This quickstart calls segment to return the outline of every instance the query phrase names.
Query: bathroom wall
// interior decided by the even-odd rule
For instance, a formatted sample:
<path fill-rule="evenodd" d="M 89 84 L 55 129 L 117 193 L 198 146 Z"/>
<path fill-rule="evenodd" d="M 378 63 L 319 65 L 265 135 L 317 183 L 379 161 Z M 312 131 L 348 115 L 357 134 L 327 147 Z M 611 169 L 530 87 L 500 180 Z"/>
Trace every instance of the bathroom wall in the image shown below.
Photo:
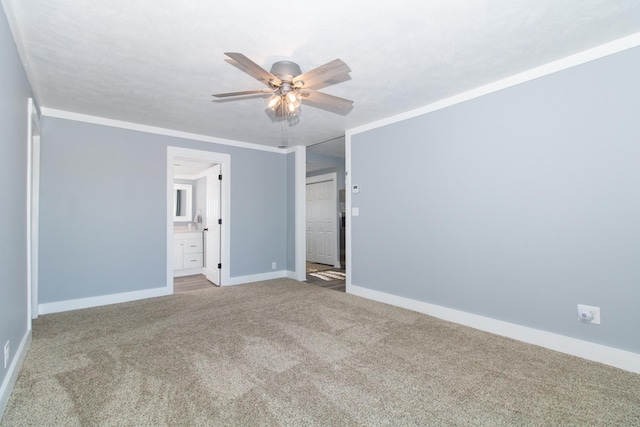
<path fill-rule="evenodd" d="M 196 229 L 200 230 L 203 229 L 206 223 L 206 215 L 207 193 L 207 181 L 206 177 L 202 177 L 195 180 L 193 184 L 193 214 L 194 218 L 199 214 L 201 218 L 199 223 L 195 224 Z"/>

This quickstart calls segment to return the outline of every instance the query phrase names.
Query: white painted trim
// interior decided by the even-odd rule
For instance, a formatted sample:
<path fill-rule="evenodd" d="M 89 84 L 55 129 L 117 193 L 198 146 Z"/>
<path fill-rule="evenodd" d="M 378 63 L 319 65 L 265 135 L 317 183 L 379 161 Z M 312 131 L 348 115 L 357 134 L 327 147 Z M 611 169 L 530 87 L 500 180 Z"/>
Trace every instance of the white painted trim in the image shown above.
<path fill-rule="evenodd" d="M 279 270 L 270 272 L 244 276 L 231 277 L 225 285 L 227 286 L 232 285 L 239 285 L 243 284 L 256 282 L 269 280 L 282 278 L 286 278 L 290 272 L 285 270 Z"/>
<path fill-rule="evenodd" d="M 345 265 L 345 271 L 346 275 L 345 279 L 346 289 L 348 293 L 352 282 L 352 247 L 351 243 L 352 237 L 352 214 L 351 165 L 352 158 L 351 149 L 351 135 L 347 133 L 345 136 Z"/>
<path fill-rule="evenodd" d="M 373 290 L 358 286 L 352 285 L 347 288 L 348 293 L 376 301 L 426 314 L 441 319 L 491 333 L 578 357 L 616 367 L 621 369 L 640 374 L 640 354 L 602 345 L 503 321 L 441 306 Z"/>
<path fill-rule="evenodd" d="M 26 250 L 27 272 L 27 329 L 29 332 L 32 328 L 32 318 L 33 307 L 32 303 L 34 286 L 32 271 L 33 261 L 32 256 L 33 252 L 32 248 L 33 236 L 32 205 L 32 199 L 33 195 L 32 190 L 33 154 L 33 132 L 32 125 L 33 121 L 32 117 L 33 111 L 33 99 L 29 97 L 27 107 L 27 159 L 26 182 Z"/>
<path fill-rule="evenodd" d="M 37 303 L 38 295 L 38 271 L 39 221 L 39 179 L 40 157 L 40 122 L 35 104 L 32 98 L 29 98 L 27 108 L 27 142 L 26 201 L 26 216 L 27 234 L 26 238 L 27 250 L 26 256 L 27 260 L 27 328 L 31 331 L 33 319 L 38 317 Z"/>
<path fill-rule="evenodd" d="M 299 280 L 298 277 L 298 275 L 296 271 L 287 270 L 285 273 L 286 274 L 285 277 L 291 279 L 295 280 Z M 306 279 L 306 270 L 305 272 L 305 281 Z"/>
<path fill-rule="evenodd" d="M 41 112 L 43 116 L 71 120 L 88 123 L 143 132 L 212 143 L 242 148 L 265 151 L 282 154 L 286 153 L 280 148 L 221 138 L 181 131 L 158 127 L 99 117 L 45 107 L 41 107 Z"/>
<path fill-rule="evenodd" d="M 174 174 L 174 179 L 194 180 L 193 181 L 207 176 L 207 170 L 205 170 L 197 174 L 191 175 Z"/>
<path fill-rule="evenodd" d="M 306 177 L 306 185 L 329 181 L 333 182 L 333 188 L 335 199 L 335 214 L 334 243 L 334 253 L 333 266 L 336 268 L 341 268 L 340 261 L 340 238 L 339 240 L 340 232 L 340 223 L 339 225 L 340 217 L 338 208 L 339 202 L 339 198 L 337 182 L 337 172 L 332 172 L 324 174 Z M 305 189 L 305 208 L 306 206 L 306 187 Z"/>
<path fill-rule="evenodd" d="M 173 273 L 173 277 L 183 277 L 187 276 L 194 275 L 204 274 L 204 268 L 194 268 L 190 269 L 184 269 L 174 270 Z"/>
<path fill-rule="evenodd" d="M 306 281 L 306 147 L 302 146 L 296 146 L 294 150 L 295 156 L 295 275 L 294 279 L 301 281 Z"/>
<path fill-rule="evenodd" d="M 174 237 L 173 226 L 173 165 L 175 157 L 205 161 L 216 164 L 220 164 L 223 177 L 221 192 L 222 213 L 221 244 L 222 248 L 221 259 L 222 267 L 220 277 L 220 285 L 224 286 L 229 282 L 230 272 L 230 230 L 231 216 L 230 212 L 231 176 L 231 155 L 209 151 L 197 150 L 178 147 L 167 146 L 167 171 L 166 175 L 167 203 L 166 211 L 167 221 L 166 229 L 167 237 L 166 287 L 173 294 L 173 243 Z"/>
<path fill-rule="evenodd" d="M 55 302 L 39 304 L 39 310 L 40 314 L 47 314 L 108 305 L 139 300 L 144 299 L 172 295 L 165 287 L 161 288 L 157 288 L 135 291 L 91 297 Z"/>
<path fill-rule="evenodd" d="M 350 135 L 360 133 L 412 118 L 432 112 L 520 84 L 598 59 L 636 47 L 640 46 L 640 32 L 631 35 L 546 64 L 509 77 L 462 93 L 410 111 L 347 130 L 347 141 Z"/>
<path fill-rule="evenodd" d="M 17 380 L 18 376 L 27 354 L 32 339 L 31 330 L 27 330 L 20 343 L 10 365 L 0 388 L 0 419 L 2 419 L 8 403 L 12 391 Z"/>

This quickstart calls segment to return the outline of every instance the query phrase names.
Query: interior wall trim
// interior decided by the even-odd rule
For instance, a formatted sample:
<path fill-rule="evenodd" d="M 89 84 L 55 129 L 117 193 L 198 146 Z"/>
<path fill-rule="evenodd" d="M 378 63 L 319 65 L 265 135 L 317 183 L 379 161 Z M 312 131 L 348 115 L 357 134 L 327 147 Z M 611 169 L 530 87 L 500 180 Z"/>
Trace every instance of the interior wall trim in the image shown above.
<path fill-rule="evenodd" d="M 296 146 L 294 151 L 295 153 L 295 231 L 295 275 L 294 279 L 300 281 L 306 281 L 306 147 L 302 146 Z"/>
<path fill-rule="evenodd" d="M 242 148 L 265 151 L 281 154 L 286 154 L 286 152 L 280 148 L 267 146 L 245 142 L 232 140 L 192 133 L 164 128 L 111 119 L 88 115 L 61 110 L 45 107 L 41 107 L 41 111 L 43 116 L 70 120 L 113 127 L 161 135 L 200 141 Z"/>
<path fill-rule="evenodd" d="M 239 285 L 249 283 L 290 277 L 290 275 L 295 275 L 295 272 L 283 270 L 276 271 L 251 275 L 231 277 L 228 283 L 225 283 L 225 286 L 230 285 Z"/>
<path fill-rule="evenodd" d="M 143 290 L 106 295 L 54 302 L 39 304 L 39 314 L 48 314 L 101 306 L 132 301 L 169 295 L 172 295 L 172 290 L 168 290 L 167 287 L 162 287 Z"/>
<path fill-rule="evenodd" d="M 1 420 L 9 401 L 10 395 L 13 389 L 27 354 L 32 339 L 31 330 L 27 330 L 20 343 L 13 358 L 3 382 L 0 386 L 0 418 Z"/>
<path fill-rule="evenodd" d="M 488 84 L 401 114 L 396 115 L 360 126 L 346 131 L 346 145 L 350 145 L 350 136 L 409 119 L 442 109 L 476 98 L 511 87 L 573 67 L 633 48 L 640 46 L 640 32 L 569 56 Z"/>
<path fill-rule="evenodd" d="M 541 330 L 523 326 L 470 313 L 365 288 L 347 283 L 346 288 L 347 293 L 429 315 L 437 318 L 538 346 L 592 361 L 601 363 L 628 371 L 640 374 L 640 354 L 619 349 Z"/>

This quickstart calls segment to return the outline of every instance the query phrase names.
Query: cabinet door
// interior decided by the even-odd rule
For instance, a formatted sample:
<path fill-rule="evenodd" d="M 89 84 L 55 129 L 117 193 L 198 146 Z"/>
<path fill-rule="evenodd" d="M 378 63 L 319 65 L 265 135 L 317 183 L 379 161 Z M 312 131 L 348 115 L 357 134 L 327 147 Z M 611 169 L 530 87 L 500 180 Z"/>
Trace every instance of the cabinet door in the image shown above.
<path fill-rule="evenodd" d="M 186 254 L 184 254 L 184 267 L 185 269 L 194 268 L 199 268 L 203 266 L 203 255 L 200 251 L 200 253 Z"/>
<path fill-rule="evenodd" d="M 174 240 L 174 259 L 173 266 L 174 270 L 184 269 L 184 240 Z"/>
<path fill-rule="evenodd" d="M 184 240 L 184 254 L 189 254 L 202 253 L 203 251 L 203 243 L 202 238 L 197 238 L 199 239 L 190 239 Z"/>

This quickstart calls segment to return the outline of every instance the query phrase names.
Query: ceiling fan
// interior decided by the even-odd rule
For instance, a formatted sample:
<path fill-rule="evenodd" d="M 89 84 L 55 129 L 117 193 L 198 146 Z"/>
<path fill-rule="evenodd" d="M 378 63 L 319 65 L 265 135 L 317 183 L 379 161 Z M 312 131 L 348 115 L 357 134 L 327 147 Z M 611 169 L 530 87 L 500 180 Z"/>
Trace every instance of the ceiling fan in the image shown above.
<path fill-rule="evenodd" d="M 304 73 L 296 63 L 289 61 L 278 61 L 273 64 L 270 71 L 267 71 L 241 53 L 226 52 L 225 55 L 229 57 L 226 61 L 265 84 L 268 88 L 237 92 L 214 94 L 214 97 L 220 98 L 239 97 L 236 99 L 244 99 L 248 95 L 259 95 L 264 98 L 269 111 L 274 112 L 276 117 L 289 119 L 296 117 L 302 102 L 309 105 L 344 115 L 348 114 L 353 109 L 353 101 L 320 92 L 315 89 L 338 83 L 349 79 L 348 73 L 352 70 L 341 60 L 337 59 Z"/>

